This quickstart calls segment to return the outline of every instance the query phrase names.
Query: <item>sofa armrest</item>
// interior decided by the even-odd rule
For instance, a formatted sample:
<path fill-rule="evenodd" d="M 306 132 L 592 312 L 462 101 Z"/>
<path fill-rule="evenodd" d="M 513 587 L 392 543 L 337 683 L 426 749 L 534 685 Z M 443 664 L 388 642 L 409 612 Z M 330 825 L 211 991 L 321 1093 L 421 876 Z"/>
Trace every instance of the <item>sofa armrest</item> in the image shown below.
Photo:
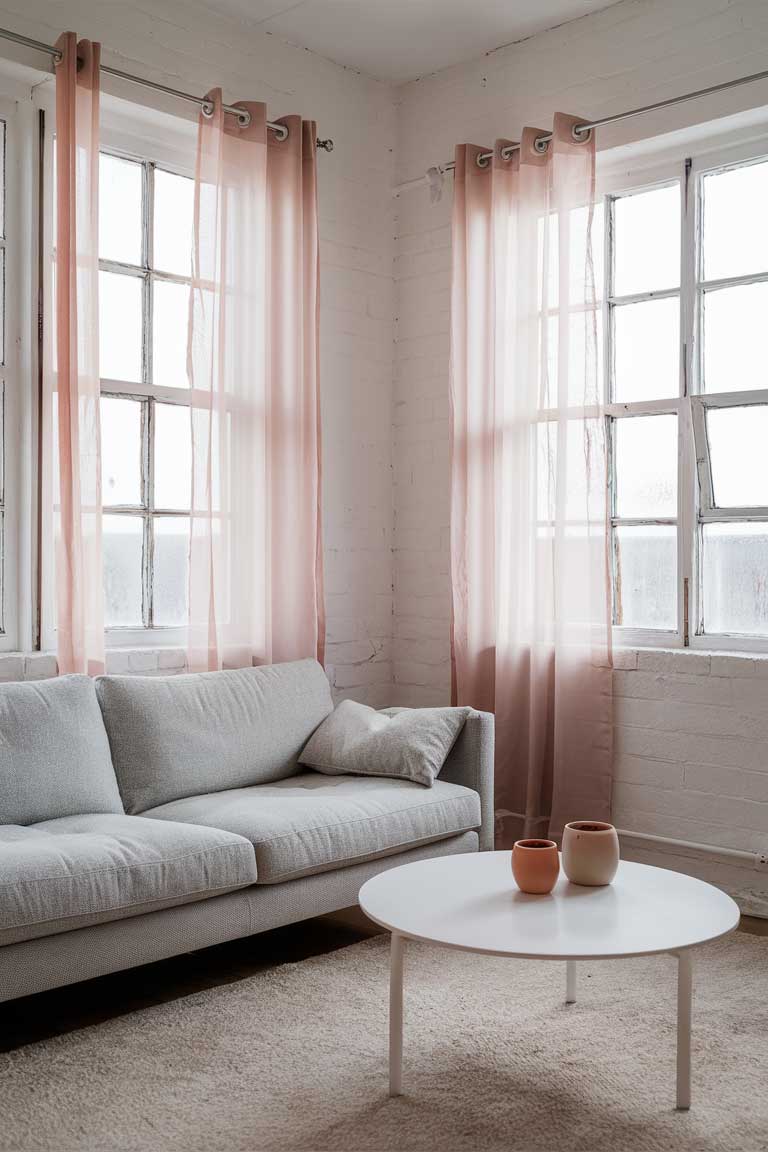
<path fill-rule="evenodd" d="M 494 849 L 494 716 L 490 713 L 471 710 L 463 727 L 440 772 L 440 779 L 476 790 L 480 797 L 482 822 L 479 831 L 480 851 L 489 851 Z M 406 710 L 402 708 L 391 708 L 381 710 L 389 715 Z"/>

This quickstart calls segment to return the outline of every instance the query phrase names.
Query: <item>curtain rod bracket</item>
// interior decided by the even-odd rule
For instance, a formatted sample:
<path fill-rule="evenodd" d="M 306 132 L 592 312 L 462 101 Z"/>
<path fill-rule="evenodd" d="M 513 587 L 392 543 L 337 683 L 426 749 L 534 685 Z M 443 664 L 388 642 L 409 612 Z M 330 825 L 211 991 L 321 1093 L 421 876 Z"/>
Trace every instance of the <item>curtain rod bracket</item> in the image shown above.
<path fill-rule="evenodd" d="M 317 148 L 325 150 L 327 152 L 332 152 L 334 149 L 334 143 L 332 139 L 317 139 Z"/>

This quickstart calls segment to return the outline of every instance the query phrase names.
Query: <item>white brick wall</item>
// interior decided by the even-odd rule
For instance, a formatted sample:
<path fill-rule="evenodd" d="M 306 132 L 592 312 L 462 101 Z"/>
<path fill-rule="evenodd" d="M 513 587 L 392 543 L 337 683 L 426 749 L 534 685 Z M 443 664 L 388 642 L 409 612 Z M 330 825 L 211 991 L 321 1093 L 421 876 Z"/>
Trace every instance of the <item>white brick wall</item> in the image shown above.
<path fill-rule="evenodd" d="M 626 0 L 603 11 L 398 89 L 397 182 L 419 178 L 429 165 L 451 160 L 456 142 L 492 143 L 496 135 L 515 139 L 524 123 L 548 127 L 556 110 L 596 118 L 763 69 L 768 51 L 768 6 L 761 0 Z M 733 656 L 654 652 L 617 653 L 616 692 L 617 743 L 615 817 L 620 827 L 735 848 L 768 850 L 768 662 Z M 447 405 L 448 387 L 451 177 L 447 178 L 442 202 L 432 207 L 425 186 L 396 198 L 394 430 L 395 514 L 395 699 L 397 704 L 443 704 L 449 699 L 448 454 Z M 599 131 L 597 147 L 608 147 L 768 103 L 768 84 L 759 84 Z M 768 893 L 768 874 L 690 854 L 673 854 L 672 866 L 715 876 L 740 893 Z M 636 857 L 662 859 L 661 853 L 635 848 Z"/>
<path fill-rule="evenodd" d="M 220 84 L 227 99 L 263 99 L 273 115 L 295 112 L 317 119 L 320 136 L 334 139 L 334 153 L 319 153 L 319 201 L 321 257 L 321 364 L 324 489 L 324 539 L 328 590 L 327 653 L 340 696 L 353 693 L 372 703 L 389 703 L 392 674 L 392 499 L 391 476 L 393 253 L 391 193 L 395 123 L 392 89 L 262 32 L 254 25 L 218 14 L 191 0 L 155 0 L 149 5 L 102 0 L 10 0 L 0 6 L 0 24 L 49 43 L 67 28 L 104 43 L 103 61 L 179 89 L 202 94 Z M 134 655 L 110 653 L 109 666 L 115 670 L 164 670 L 143 651 Z M 117 88 L 108 89 L 135 99 L 147 99 L 136 86 Z M 42 57 L 19 50 L 19 58 L 40 68 Z M 164 106 L 189 114 L 187 106 L 172 101 Z"/>

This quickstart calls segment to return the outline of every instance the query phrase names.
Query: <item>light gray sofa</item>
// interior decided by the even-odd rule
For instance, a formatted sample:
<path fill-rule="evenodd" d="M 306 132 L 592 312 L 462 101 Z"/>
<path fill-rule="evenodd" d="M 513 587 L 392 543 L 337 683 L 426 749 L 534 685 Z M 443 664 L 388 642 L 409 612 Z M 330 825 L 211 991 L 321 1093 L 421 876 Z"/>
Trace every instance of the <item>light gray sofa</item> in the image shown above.
<path fill-rule="evenodd" d="M 395 779 L 320 774 L 297 764 L 306 740 L 333 708 L 327 677 L 318 662 L 306 660 L 280 665 L 164 678 L 67 676 L 45 681 L 0 685 L 0 1001 L 190 951 L 355 904 L 361 884 L 376 872 L 413 859 L 492 848 L 493 718 L 471 712 L 433 788 Z"/>

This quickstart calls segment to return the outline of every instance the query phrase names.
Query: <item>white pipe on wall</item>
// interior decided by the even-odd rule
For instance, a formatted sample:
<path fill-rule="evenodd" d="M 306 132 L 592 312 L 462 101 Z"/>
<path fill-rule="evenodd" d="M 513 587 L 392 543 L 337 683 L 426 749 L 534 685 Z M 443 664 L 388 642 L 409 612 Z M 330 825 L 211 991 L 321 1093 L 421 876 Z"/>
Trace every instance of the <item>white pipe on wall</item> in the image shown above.
<path fill-rule="evenodd" d="M 651 834 L 622 829 L 616 829 L 619 836 L 642 841 L 653 844 L 724 857 L 749 863 L 756 869 L 762 869 L 768 867 L 768 852 L 742 850 L 688 841 Z"/>

